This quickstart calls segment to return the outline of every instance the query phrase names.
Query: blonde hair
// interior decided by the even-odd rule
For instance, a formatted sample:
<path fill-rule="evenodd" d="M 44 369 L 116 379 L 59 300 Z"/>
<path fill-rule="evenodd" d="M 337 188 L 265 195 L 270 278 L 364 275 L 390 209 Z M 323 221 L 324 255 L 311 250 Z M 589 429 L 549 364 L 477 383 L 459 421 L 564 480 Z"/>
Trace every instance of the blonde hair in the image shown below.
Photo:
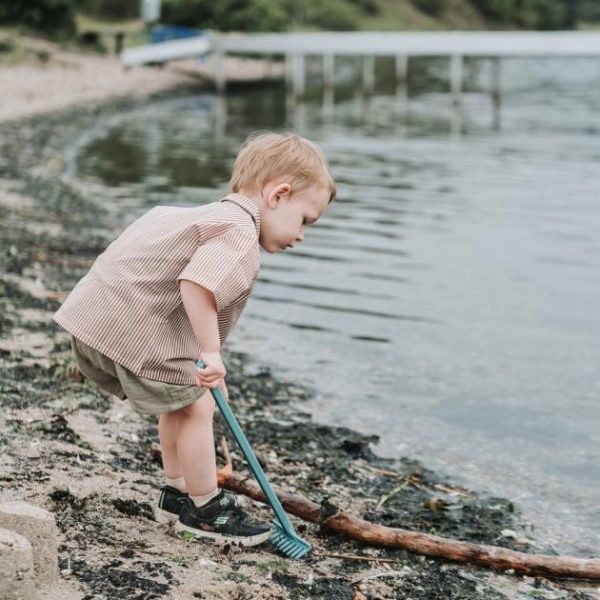
<path fill-rule="evenodd" d="M 336 186 L 323 153 L 314 143 L 293 133 L 275 133 L 267 131 L 259 131 L 250 134 L 242 146 L 235 160 L 230 181 L 231 192 L 238 192 L 243 189 L 255 191 L 270 181 L 282 175 L 290 175 L 297 184 L 296 191 L 313 184 L 321 184 L 330 188 L 330 202 L 336 197 Z"/>

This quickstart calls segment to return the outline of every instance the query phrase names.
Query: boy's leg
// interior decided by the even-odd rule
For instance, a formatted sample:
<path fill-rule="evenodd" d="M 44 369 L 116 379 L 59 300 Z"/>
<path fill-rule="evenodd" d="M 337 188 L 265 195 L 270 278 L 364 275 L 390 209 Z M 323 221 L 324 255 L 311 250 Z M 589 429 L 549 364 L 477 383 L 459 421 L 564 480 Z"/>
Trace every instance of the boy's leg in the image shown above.
<path fill-rule="evenodd" d="M 176 410 L 171 412 L 160 414 L 158 427 L 162 461 L 165 477 L 169 479 L 177 479 L 183 476 L 179 460 L 177 450 L 177 441 L 181 417 L 180 410 Z"/>
<path fill-rule="evenodd" d="M 159 435 L 163 467 L 167 486 L 161 487 L 161 495 L 155 510 L 155 519 L 160 522 L 169 522 L 179 515 L 182 504 L 189 494 L 195 505 L 202 505 L 208 502 L 218 494 L 216 479 L 216 460 L 213 441 L 212 420 L 215 406 L 212 394 L 204 395 L 189 406 L 159 415 Z M 190 491 L 190 481 L 194 482 Z"/>
<path fill-rule="evenodd" d="M 216 404 L 209 389 L 198 400 L 187 406 L 159 416 L 159 431 L 164 468 L 169 484 L 161 489 L 161 495 L 154 512 L 158 522 L 172 522 L 173 517 L 178 518 L 174 528 L 178 531 L 185 531 L 199 538 L 209 539 L 217 543 L 231 543 L 247 546 L 254 546 L 267 540 L 272 533 L 270 524 L 255 521 L 247 515 L 234 495 L 217 487 L 217 473 L 213 429 L 213 418 Z M 189 496 L 174 484 L 173 479 L 182 474 Z"/>
<path fill-rule="evenodd" d="M 203 496 L 214 491 L 217 486 L 217 472 L 212 420 L 215 409 L 215 402 L 209 390 L 200 399 L 186 407 L 160 415 L 158 422 L 158 431 L 163 467 L 167 480 L 185 479 L 187 491 L 191 496 Z"/>
<path fill-rule="evenodd" d="M 215 409 L 215 402 L 209 389 L 196 402 L 177 411 L 180 415 L 177 433 L 176 445 L 180 468 L 186 483 L 188 494 L 192 496 L 205 496 L 214 492 L 217 488 L 217 473 L 213 431 L 213 417 Z M 174 467 L 171 462 L 170 468 Z"/>
<path fill-rule="evenodd" d="M 203 495 L 212 491 L 216 488 L 216 462 L 212 421 L 215 406 L 213 396 L 208 390 L 200 399 L 188 406 L 159 416 L 159 435 L 164 473 L 167 479 L 177 479 L 183 476 L 186 481 L 189 495 Z M 189 484 L 193 482 L 191 490 Z"/>

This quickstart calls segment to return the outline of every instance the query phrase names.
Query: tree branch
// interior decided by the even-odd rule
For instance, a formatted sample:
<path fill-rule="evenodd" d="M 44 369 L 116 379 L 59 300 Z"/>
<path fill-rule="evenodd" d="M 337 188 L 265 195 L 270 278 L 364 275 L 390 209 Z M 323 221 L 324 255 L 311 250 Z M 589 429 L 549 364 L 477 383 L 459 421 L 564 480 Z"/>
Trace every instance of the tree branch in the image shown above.
<path fill-rule="evenodd" d="M 341 511 L 331 515 L 322 510 L 322 506 L 297 494 L 289 494 L 280 490 L 275 490 L 282 504 L 287 512 L 310 522 L 320 524 L 323 531 L 335 532 L 349 538 L 372 545 L 400 548 L 428 556 L 442 558 L 458 562 L 473 564 L 501 571 L 512 569 L 516 572 L 532 576 L 542 576 L 550 578 L 567 578 L 600 581 L 600 559 L 580 559 L 575 557 L 528 554 L 496 546 L 453 540 L 433 535 L 375 524 Z M 243 494 L 257 501 L 266 503 L 266 497 L 253 479 L 244 478 L 233 473 L 230 465 L 219 471 L 219 485 L 237 493 Z"/>

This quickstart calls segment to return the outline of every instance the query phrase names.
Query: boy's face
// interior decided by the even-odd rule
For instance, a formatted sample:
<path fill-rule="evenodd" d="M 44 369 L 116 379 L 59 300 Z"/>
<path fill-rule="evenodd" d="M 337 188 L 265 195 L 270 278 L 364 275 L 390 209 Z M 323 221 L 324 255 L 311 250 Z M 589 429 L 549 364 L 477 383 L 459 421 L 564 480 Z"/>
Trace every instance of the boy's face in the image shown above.
<path fill-rule="evenodd" d="M 262 193 L 264 202 L 261 217 L 261 229 L 259 242 L 262 248 L 271 254 L 290 248 L 303 241 L 306 228 L 318 220 L 329 204 L 330 192 L 327 186 L 315 184 L 293 193 L 291 184 L 284 182 L 279 183 L 273 182 L 264 186 Z"/>

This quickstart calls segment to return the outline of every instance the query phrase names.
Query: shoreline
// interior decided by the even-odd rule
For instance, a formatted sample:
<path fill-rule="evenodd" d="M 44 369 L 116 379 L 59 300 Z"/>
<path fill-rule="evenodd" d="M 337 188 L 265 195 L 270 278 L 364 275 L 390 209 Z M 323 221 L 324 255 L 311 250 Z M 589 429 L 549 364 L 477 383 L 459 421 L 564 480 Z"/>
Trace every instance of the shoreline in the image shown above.
<path fill-rule="evenodd" d="M 320 532 L 315 525 L 294 521 L 320 554 L 355 554 L 395 561 L 395 564 L 313 556 L 303 561 L 286 560 L 267 545 L 245 551 L 180 540 L 168 527 L 152 521 L 151 512 L 162 477 L 155 449 L 158 441 L 155 419 L 138 416 L 129 406 L 80 381 L 71 368 L 66 334 L 51 321 L 51 315 L 77 280 L 123 225 L 114 211 L 115 198 L 65 176 L 62 150 L 80 129 L 127 108 L 181 92 L 178 86 L 148 96 L 124 97 L 0 123 L 0 144 L 3 158 L 0 168 L 1 259 L 0 366 L 0 440 L 6 456 L 0 468 L 0 500 L 23 499 L 53 512 L 59 527 L 59 563 L 62 570 L 56 597 L 69 598 L 191 598 L 198 597 L 231 598 L 408 598 L 546 598 L 593 599 L 594 587 L 550 582 L 542 578 L 512 576 L 423 557 L 401 550 L 372 547 Z M 351 430 L 320 425 L 301 409 L 308 392 L 292 382 L 285 382 L 240 352 L 228 352 L 229 384 L 234 409 L 274 484 L 321 502 L 331 497 L 340 508 L 377 523 L 539 553 L 545 550 L 520 521 L 514 506 L 505 499 L 483 497 L 445 481 L 411 458 L 387 459 L 372 451 L 373 438 Z M 267 508 L 248 502 L 251 513 L 270 520 Z M 229 437 L 236 473 L 246 469 Z M 214 423 L 217 441 L 224 431 L 220 418 Z M 414 481 L 393 494 L 399 483 Z"/>

